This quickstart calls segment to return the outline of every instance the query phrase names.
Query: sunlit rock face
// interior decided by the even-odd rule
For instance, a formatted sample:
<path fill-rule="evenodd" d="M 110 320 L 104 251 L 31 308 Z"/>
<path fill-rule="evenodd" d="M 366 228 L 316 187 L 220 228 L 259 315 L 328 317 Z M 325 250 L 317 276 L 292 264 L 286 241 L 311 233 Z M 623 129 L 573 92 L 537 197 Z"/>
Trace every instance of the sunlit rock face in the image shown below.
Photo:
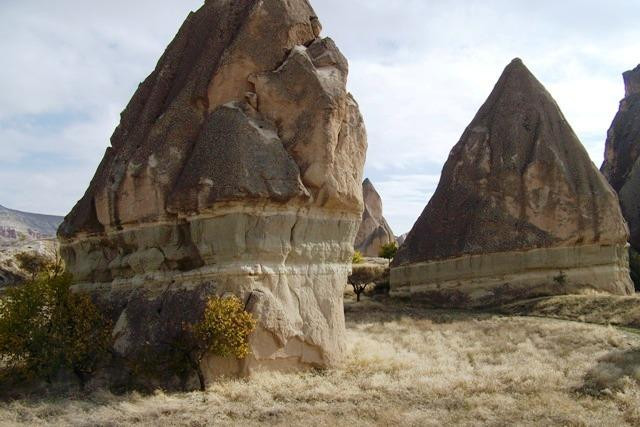
<path fill-rule="evenodd" d="M 621 101 L 619 111 L 615 117 L 608 134 L 605 152 L 605 160 L 601 170 L 619 196 L 623 214 L 629 225 L 630 231 L 630 243 L 636 250 L 640 250 L 640 166 L 638 160 L 640 156 L 640 65 L 633 70 L 623 73 L 625 85 L 625 98 Z"/>
<path fill-rule="evenodd" d="M 391 280 L 392 294 L 421 296 L 436 305 L 469 307 L 494 305 L 513 300 L 546 295 L 573 293 L 594 290 L 624 295 L 632 292 L 626 247 L 628 233 L 615 193 L 595 167 L 551 96 L 520 60 L 516 59 L 507 67 L 489 97 L 452 151 L 444 167 L 439 186 L 394 259 Z"/>
<path fill-rule="evenodd" d="M 356 236 L 355 244 L 355 248 L 367 257 L 378 257 L 382 246 L 396 241 L 395 237 L 389 225 L 383 215 L 382 199 L 371 182 L 368 178 L 362 183 L 364 204 L 364 210 L 361 223 Z"/>
<path fill-rule="evenodd" d="M 348 63 L 330 38 L 319 38 L 321 26 L 307 0 L 209 0 L 196 13 L 191 13 L 161 58 L 154 72 L 141 84 L 125 111 L 89 188 L 58 230 L 64 257 L 80 288 L 89 290 L 114 318 L 115 350 L 125 359 L 143 350 L 161 353 L 184 324 L 199 317 L 207 296 L 233 294 L 243 299 L 260 324 L 251 338 L 252 355 L 243 362 L 211 359 L 206 365 L 207 374 L 247 373 L 260 368 L 287 369 L 330 366 L 339 362 L 346 347 L 342 295 L 350 268 L 354 240 L 363 208 L 361 182 L 367 143 L 359 106 L 346 90 Z"/>

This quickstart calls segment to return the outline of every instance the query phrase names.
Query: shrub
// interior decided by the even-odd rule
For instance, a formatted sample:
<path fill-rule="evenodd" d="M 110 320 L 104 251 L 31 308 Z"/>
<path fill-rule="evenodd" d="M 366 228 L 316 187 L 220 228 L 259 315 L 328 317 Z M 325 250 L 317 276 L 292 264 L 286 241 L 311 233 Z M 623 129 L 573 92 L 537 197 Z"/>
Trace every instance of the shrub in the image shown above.
<path fill-rule="evenodd" d="M 242 301 L 236 297 L 225 298 L 211 297 L 207 303 L 201 321 L 183 326 L 183 334 L 173 346 L 180 350 L 184 357 L 185 361 L 197 374 L 202 392 L 206 389 L 205 379 L 201 367 L 201 363 L 205 355 L 213 355 L 221 357 L 234 357 L 238 359 L 244 359 L 251 353 L 248 340 L 256 325 L 256 321 L 252 315 L 245 310 Z"/>
<path fill-rule="evenodd" d="M 364 258 L 361 252 L 357 250 L 353 253 L 352 262 L 354 264 L 360 264 L 364 262 Z"/>
<path fill-rule="evenodd" d="M 28 282 L 21 286 L 7 289 L 0 302 L 0 356 L 9 369 L 28 379 L 44 379 L 50 382 L 53 376 L 63 369 L 69 369 L 76 375 L 82 388 L 101 360 L 106 356 L 111 344 L 111 325 L 106 321 L 87 295 L 72 292 L 70 286 L 72 282 L 69 274 L 62 274 L 44 277 Z"/>
<path fill-rule="evenodd" d="M 390 260 L 394 258 L 397 253 L 398 249 L 397 243 L 395 241 L 389 243 L 382 246 L 379 252 L 379 256 L 382 258 L 390 259 Z"/>
<path fill-rule="evenodd" d="M 34 281 L 39 274 L 47 270 L 49 265 L 49 260 L 46 256 L 33 252 L 23 252 L 16 255 L 16 260 L 20 268 L 30 275 L 30 280 Z"/>
<path fill-rule="evenodd" d="M 567 275 L 562 271 L 560 271 L 558 275 L 553 278 L 554 282 L 559 286 L 564 286 L 567 282 Z"/>
<path fill-rule="evenodd" d="M 49 277 L 57 276 L 63 272 L 63 264 L 62 259 L 57 249 L 53 249 L 45 254 L 34 252 L 23 252 L 16 255 L 15 258 L 18 264 L 18 267 L 30 275 L 30 280 L 33 281 L 40 275 L 46 275 Z"/>

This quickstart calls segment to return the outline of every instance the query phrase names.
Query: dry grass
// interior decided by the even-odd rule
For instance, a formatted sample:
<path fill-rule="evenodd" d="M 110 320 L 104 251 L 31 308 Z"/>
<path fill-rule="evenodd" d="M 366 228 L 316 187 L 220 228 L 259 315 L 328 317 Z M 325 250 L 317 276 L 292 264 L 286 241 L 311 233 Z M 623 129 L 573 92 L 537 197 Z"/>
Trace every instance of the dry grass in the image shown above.
<path fill-rule="evenodd" d="M 503 307 L 502 311 L 507 314 L 547 317 L 598 324 L 623 326 L 631 328 L 640 329 L 640 295 L 632 296 L 617 296 L 601 294 L 591 295 L 572 295 L 541 298 L 516 303 Z"/>
<path fill-rule="evenodd" d="M 198 393 L 113 396 L 102 391 L 86 397 L 15 401 L 0 407 L 0 424 L 113 425 L 253 425 L 264 424 L 299 425 L 640 425 L 640 338 L 613 328 L 553 320 L 431 310 L 391 301 L 367 301 L 360 304 L 347 303 L 349 352 L 345 366 L 336 370 L 298 374 L 261 373 L 250 380 L 228 380 L 213 385 L 205 395 Z"/>

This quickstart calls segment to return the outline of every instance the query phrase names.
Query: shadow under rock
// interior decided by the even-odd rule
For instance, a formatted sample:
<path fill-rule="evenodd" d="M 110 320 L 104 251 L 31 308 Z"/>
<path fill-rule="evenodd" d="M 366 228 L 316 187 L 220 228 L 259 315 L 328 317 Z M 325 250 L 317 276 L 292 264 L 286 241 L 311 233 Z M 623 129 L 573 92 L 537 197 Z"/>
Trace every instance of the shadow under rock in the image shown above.
<path fill-rule="evenodd" d="M 584 378 L 584 383 L 577 391 L 594 395 L 606 394 L 609 392 L 622 390 L 627 383 L 634 382 L 640 385 L 640 348 L 628 350 L 618 350 L 610 353 L 599 359 L 594 367 L 588 371 Z"/>
<path fill-rule="evenodd" d="M 364 298 L 360 303 L 350 299 L 345 299 L 344 306 L 346 322 L 357 324 L 398 320 L 407 317 L 420 320 L 429 320 L 436 324 L 446 324 L 474 320 L 485 320 L 497 316 L 494 312 L 485 311 L 454 309 L 439 309 L 431 307 L 423 303 L 401 298 L 395 298 L 387 296 L 376 296 L 372 298 Z"/>

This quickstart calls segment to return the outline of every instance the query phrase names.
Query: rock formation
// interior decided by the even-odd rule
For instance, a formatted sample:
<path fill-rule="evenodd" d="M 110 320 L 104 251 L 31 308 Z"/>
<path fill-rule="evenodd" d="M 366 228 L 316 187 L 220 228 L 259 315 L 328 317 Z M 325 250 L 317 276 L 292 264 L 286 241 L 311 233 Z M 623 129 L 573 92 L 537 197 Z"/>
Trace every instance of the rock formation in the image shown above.
<path fill-rule="evenodd" d="M 614 189 L 618 192 L 623 214 L 629 225 L 630 231 L 630 241 L 635 250 L 640 250 L 640 165 L 638 160 L 640 156 L 640 65 L 633 70 L 624 73 L 625 91 L 625 98 L 621 101 L 619 110 L 609 130 L 606 145 L 605 160 L 601 170 Z"/>
<path fill-rule="evenodd" d="M 396 236 L 396 239 L 398 246 L 401 246 L 405 241 L 408 235 L 408 233 L 405 233 L 399 236 Z"/>
<path fill-rule="evenodd" d="M 362 185 L 364 204 L 364 211 L 362 217 L 362 222 L 356 236 L 355 245 L 356 250 L 360 251 L 365 257 L 378 257 L 380 249 L 384 245 L 395 241 L 395 237 L 391 229 L 383 215 L 382 200 L 371 182 L 367 177 Z"/>
<path fill-rule="evenodd" d="M 248 373 L 255 369 L 287 369 L 330 366 L 340 361 L 345 345 L 342 294 L 350 268 L 354 239 L 363 209 L 361 184 L 367 137 L 357 104 L 346 90 L 348 63 L 330 38 L 319 38 L 321 26 L 307 0 L 208 0 L 197 12 L 191 13 L 157 64 L 155 71 L 142 83 L 121 116 L 121 122 L 87 191 L 65 220 L 58 232 L 64 257 L 80 288 L 92 292 L 100 305 L 108 309 L 114 320 L 115 351 L 126 360 L 146 351 L 160 356 L 186 323 L 197 319 L 208 295 L 234 294 L 243 299 L 260 324 L 251 338 L 252 355 L 244 361 L 209 359 L 203 368 L 206 375 Z"/>
<path fill-rule="evenodd" d="M 391 277 L 392 295 L 418 294 L 439 306 L 485 306 L 523 298 L 556 294 L 577 293 L 589 289 L 625 295 L 632 292 L 626 245 L 628 233 L 615 193 L 593 164 L 552 97 L 520 60 L 516 59 L 507 67 L 487 100 L 453 149 L 444 167 L 439 186 L 394 259 Z"/>

